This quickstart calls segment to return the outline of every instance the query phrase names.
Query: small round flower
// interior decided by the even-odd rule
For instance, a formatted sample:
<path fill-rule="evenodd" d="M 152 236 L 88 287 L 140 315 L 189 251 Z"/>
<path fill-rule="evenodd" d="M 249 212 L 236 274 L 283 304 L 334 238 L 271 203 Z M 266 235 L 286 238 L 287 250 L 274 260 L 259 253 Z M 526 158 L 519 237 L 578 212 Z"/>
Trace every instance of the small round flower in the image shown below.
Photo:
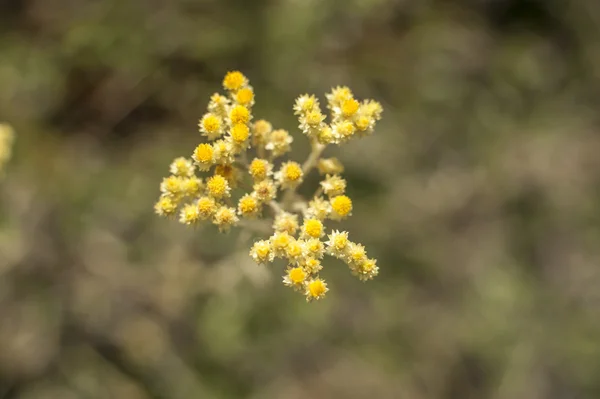
<path fill-rule="evenodd" d="M 276 157 L 283 155 L 291 150 L 291 144 L 293 140 L 288 131 L 281 129 L 277 129 L 279 130 L 275 130 L 270 134 L 269 139 L 265 147 L 267 150 L 272 151 L 273 156 Z"/>
<path fill-rule="evenodd" d="M 230 189 L 229 185 L 227 181 L 223 176 L 219 175 L 214 175 L 208 179 L 206 186 L 208 191 L 208 194 L 215 199 L 219 199 L 230 196 Z"/>
<path fill-rule="evenodd" d="M 161 216 L 170 216 L 174 214 L 177 210 L 177 202 L 172 199 L 171 197 L 162 195 L 159 199 L 155 205 L 154 204 L 154 209 L 157 214 Z"/>
<path fill-rule="evenodd" d="M 330 200 L 332 211 L 331 215 L 331 219 L 336 220 L 341 220 L 351 215 L 352 207 L 352 202 L 350 198 L 344 195 L 339 195 L 334 197 Z"/>
<path fill-rule="evenodd" d="M 209 140 L 213 140 L 217 138 L 223 134 L 223 124 L 222 119 L 218 116 L 212 113 L 206 113 L 202 118 L 199 124 L 200 130 Z"/>
<path fill-rule="evenodd" d="M 317 166 L 320 174 L 322 175 L 333 174 L 340 174 L 344 172 L 344 167 L 342 163 L 336 158 L 321 158 L 318 162 Z"/>
<path fill-rule="evenodd" d="M 251 116 L 249 110 L 244 106 L 240 105 L 236 105 L 231 108 L 229 115 L 230 120 L 232 125 L 239 124 L 247 124 L 249 121 Z"/>
<path fill-rule="evenodd" d="M 346 251 L 348 247 L 349 242 L 348 237 L 348 233 L 344 231 L 345 232 L 340 232 L 336 230 L 329 235 L 328 234 L 329 240 L 325 243 L 327 246 L 327 252 L 328 254 L 337 258 L 344 258 L 346 255 Z"/>
<path fill-rule="evenodd" d="M 255 146 L 263 146 L 267 143 L 268 137 L 272 131 L 272 125 L 267 121 L 262 119 L 257 121 L 253 124 L 252 145 Z"/>
<path fill-rule="evenodd" d="M 362 136 L 370 134 L 373 132 L 375 121 L 373 118 L 368 117 L 364 115 L 360 115 L 355 121 L 355 125 L 357 129 L 357 133 L 361 135 Z"/>
<path fill-rule="evenodd" d="M 286 232 L 275 232 L 270 238 L 271 245 L 274 252 L 275 256 L 282 257 L 286 256 L 286 252 L 288 245 L 295 239 Z"/>
<path fill-rule="evenodd" d="M 343 120 L 333 124 L 332 128 L 334 137 L 337 143 L 344 143 L 350 140 L 355 133 L 356 129 L 355 125 L 349 120 Z"/>
<path fill-rule="evenodd" d="M 359 266 L 353 269 L 353 274 L 357 275 L 361 281 L 365 281 L 373 279 L 374 277 L 378 275 L 379 269 L 375 262 L 378 262 L 374 259 L 365 259 Z"/>
<path fill-rule="evenodd" d="M 309 274 L 316 274 L 323 269 L 320 261 L 317 259 L 311 258 L 307 258 L 302 262 L 302 266 L 305 271 Z"/>
<path fill-rule="evenodd" d="M 331 211 L 331 205 L 329 201 L 325 200 L 321 197 L 316 197 L 312 199 L 314 200 L 309 201 L 307 211 L 306 209 L 305 216 L 306 218 L 324 220 L 330 215 Z"/>
<path fill-rule="evenodd" d="M 195 197 L 200 193 L 203 188 L 203 183 L 201 179 L 196 177 L 187 178 L 183 179 L 182 184 L 182 193 L 189 197 Z"/>
<path fill-rule="evenodd" d="M 224 177 L 227 181 L 230 187 L 232 188 L 236 187 L 239 179 L 240 175 L 239 169 L 230 164 L 222 164 L 215 167 L 215 174 Z"/>
<path fill-rule="evenodd" d="M 318 108 L 307 113 L 299 118 L 300 122 L 299 129 L 305 134 L 310 137 L 317 136 L 321 130 L 324 126 L 323 120 L 324 122 L 325 117 Z"/>
<path fill-rule="evenodd" d="M 205 196 L 198 199 L 196 206 L 198 210 L 200 218 L 204 220 L 211 218 L 217 210 L 217 205 L 214 199 L 210 197 Z"/>
<path fill-rule="evenodd" d="M 273 165 L 268 161 L 264 159 L 256 158 L 249 164 L 249 172 L 255 182 L 258 182 L 264 180 L 270 176 L 272 172 Z"/>
<path fill-rule="evenodd" d="M 247 141 L 250 135 L 250 131 L 247 125 L 239 123 L 241 124 L 235 124 L 231 129 L 230 134 L 232 141 L 235 146 L 239 148 L 243 148 L 247 147 Z"/>
<path fill-rule="evenodd" d="M 327 125 L 324 125 L 318 133 L 317 138 L 318 142 L 323 145 L 331 144 L 332 143 L 336 142 L 336 138 L 331 127 Z"/>
<path fill-rule="evenodd" d="M 205 171 L 209 169 L 214 162 L 214 151 L 213 147 L 209 144 L 204 143 L 198 145 L 194 151 L 192 157 L 198 167 L 199 171 Z"/>
<path fill-rule="evenodd" d="M 229 229 L 239 221 L 234 208 L 224 206 L 220 206 L 222 207 L 218 208 L 214 215 L 213 224 L 218 225 L 219 231 L 224 232 L 228 231 Z"/>
<path fill-rule="evenodd" d="M 194 224 L 200 219 L 200 215 L 197 206 L 193 204 L 186 204 L 180 212 L 180 217 L 179 221 L 183 224 L 190 225 Z"/>
<path fill-rule="evenodd" d="M 287 286 L 291 287 L 297 290 L 301 290 L 304 289 L 304 284 L 307 277 L 306 271 L 301 267 L 290 267 L 286 270 L 286 274 L 283 279 L 283 283 Z"/>
<path fill-rule="evenodd" d="M 169 167 L 171 174 L 182 177 L 192 177 L 194 174 L 194 167 L 191 161 L 183 157 L 180 157 L 173 160 Z"/>
<path fill-rule="evenodd" d="M 277 189 L 273 181 L 269 179 L 264 180 L 259 182 L 253 185 L 253 193 L 259 201 L 263 202 L 267 202 L 275 198 L 277 194 Z"/>
<path fill-rule="evenodd" d="M 358 111 L 360 106 L 359 102 L 353 98 L 347 98 L 341 102 L 341 115 L 345 118 L 350 118 L 354 116 Z"/>
<path fill-rule="evenodd" d="M 281 186 L 282 188 L 286 188 L 291 189 L 297 187 L 303 180 L 303 172 L 300 165 L 296 162 L 292 161 L 287 162 L 283 163 L 279 171 L 275 175 L 275 177 Z"/>
<path fill-rule="evenodd" d="M 323 242 L 316 238 L 312 238 L 304 242 L 305 251 L 307 255 L 315 259 L 322 259 L 324 255 L 325 251 L 325 247 Z"/>
<path fill-rule="evenodd" d="M 338 175 L 327 175 L 326 178 L 320 184 L 325 194 L 331 197 L 336 196 L 342 195 L 345 191 L 346 187 L 346 181 Z"/>
<path fill-rule="evenodd" d="M 325 95 L 328 101 L 328 108 L 332 110 L 337 107 L 339 108 L 344 101 L 353 98 L 353 93 L 348 87 L 344 86 L 338 86 L 332 89 L 331 93 Z"/>
<path fill-rule="evenodd" d="M 302 236 L 312 238 L 320 238 L 323 234 L 323 224 L 320 220 L 316 219 L 305 219 L 302 228 Z"/>
<path fill-rule="evenodd" d="M 247 85 L 248 80 L 241 72 L 237 71 L 229 71 L 225 76 L 223 82 L 223 86 L 226 90 L 233 91 L 238 90 Z"/>
<path fill-rule="evenodd" d="M 306 288 L 305 293 L 307 301 L 318 300 L 324 297 L 328 290 L 327 285 L 324 280 L 317 277 L 308 281 L 306 284 Z"/>
<path fill-rule="evenodd" d="M 273 229 L 278 232 L 288 232 L 291 236 L 295 234 L 299 227 L 298 216 L 294 214 L 286 212 L 281 212 L 276 215 L 274 221 L 273 225 Z"/>
<path fill-rule="evenodd" d="M 296 100 L 293 108 L 296 115 L 304 114 L 315 109 L 319 109 L 319 102 L 317 98 L 313 95 L 304 94 L 304 95 L 299 96 Z"/>
<path fill-rule="evenodd" d="M 247 107 L 251 107 L 254 103 L 254 93 L 252 88 L 248 86 L 240 89 L 235 93 L 234 98 L 237 104 L 239 104 Z"/>
<path fill-rule="evenodd" d="M 380 103 L 376 101 L 372 100 L 365 100 L 361 107 L 361 113 L 376 120 L 380 120 L 383 109 Z"/>
<path fill-rule="evenodd" d="M 227 116 L 227 111 L 229 104 L 229 99 L 226 97 L 218 93 L 214 93 L 211 97 L 208 107 L 208 111 L 214 114 L 223 119 Z"/>
<path fill-rule="evenodd" d="M 163 179 L 160 185 L 160 190 L 163 195 L 172 197 L 177 198 L 182 194 L 183 188 L 183 178 L 173 175 Z"/>
<path fill-rule="evenodd" d="M 291 239 L 286 249 L 286 256 L 288 260 L 291 264 L 297 264 L 302 261 L 304 257 L 304 253 L 303 242 L 295 239 Z"/>
<path fill-rule="evenodd" d="M 226 140 L 216 140 L 213 145 L 214 157 L 214 162 L 220 164 L 231 164 L 234 159 L 234 151 L 232 143 Z"/>
<path fill-rule="evenodd" d="M 272 262 L 274 259 L 274 253 L 271 247 L 271 243 L 267 240 L 261 240 L 254 243 L 250 251 L 250 255 L 254 261 L 258 264 L 264 264 Z"/>
<path fill-rule="evenodd" d="M 254 217 L 260 213 L 261 207 L 259 201 L 253 196 L 249 194 L 245 194 L 245 195 L 241 197 L 238 203 L 238 214 L 245 217 Z"/>
<path fill-rule="evenodd" d="M 350 242 L 347 248 L 347 259 L 348 264 L 352 266 L 353 268 L 357 265 L 361 265 L 367 258 L 367 254 L 364 246 L 358 243 Z"/>

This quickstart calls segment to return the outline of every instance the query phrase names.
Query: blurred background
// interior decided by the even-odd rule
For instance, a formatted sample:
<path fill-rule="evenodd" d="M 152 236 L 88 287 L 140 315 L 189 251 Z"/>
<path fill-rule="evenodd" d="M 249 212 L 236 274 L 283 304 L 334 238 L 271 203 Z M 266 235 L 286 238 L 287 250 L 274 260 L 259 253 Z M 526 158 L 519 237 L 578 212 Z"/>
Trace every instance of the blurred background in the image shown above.
<path fill-rule="evenodd" d="M 566 399 L 600 398 L 600 1 L 582 0 L 5 0 L 0 2 L 0 120 L 14 125 L 17 145 L 0 187 L 0 398 L 251 398 Z M 196 127 L 212 93 L 221 90 L 222 76 L 234 68 L 246 73 L 258 94 L 254 114 L 294 133 L 294 159 L 304 160 L 307 148 L 291 109 L 295 98 L 306 91 L 320 96 L 338 84 L 350 85 L 357 97 L 381 100 L 385 112 L 374 136 L 326 152 L 344 161 L 349 194 L 355 201 L 354 216 L 342 226 L 378 260 L 381 275 L 365 285 L 349 274 L 346 265 L 331 260 L 323 273 L 331 288 L 327 300 L 309 304 L 281 284 L 282 270 L 257 267 L 237 243 L 237 233 L 218 235 L 213 227 L 190 229 L 152 214 L 160 180 L 174 157 L 188 156 L 201 139 Z"/>

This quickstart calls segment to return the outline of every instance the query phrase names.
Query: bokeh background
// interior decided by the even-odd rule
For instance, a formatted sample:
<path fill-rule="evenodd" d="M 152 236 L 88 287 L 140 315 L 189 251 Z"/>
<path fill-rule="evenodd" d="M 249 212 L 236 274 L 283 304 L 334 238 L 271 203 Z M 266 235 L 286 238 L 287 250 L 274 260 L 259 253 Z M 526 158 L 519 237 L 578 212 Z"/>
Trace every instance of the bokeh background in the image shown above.
<path fill-rule="evenodd" d="M 0 398 L 250 398 L 565 399 L 600 398 L 600 2 L 589 0 L 5 0 L 0 3 L 0 119 L 13 125 L 17 133 L 15 152 L 0 187 Z M 324 273 L 331 287 L 327 300 L 309 304 L 280 283 L 282 270 L 258 267 L 251 262 L 236 233 L 223 237 L 211 227 L 194 230 L 153 215 L 160 180 L 174 157 L 189 154 L 201 138 L 195 125 L 227 70 L 243 70 L 257 91 L 256 116 L 295 133 L 295 159 L 305 159 L 307 147 L 290 109 L 296 96 L 306 92 L 320 95 L 339 84 L 349 85 L 358 97 L 381 100 L 385 110 L 375 135 L 327 153 L 343 160 L 356 211 L 344 227 L 377 258 L 381 272 L 374 282 L 360 283 L 342 263 L 329 262 Z"/>

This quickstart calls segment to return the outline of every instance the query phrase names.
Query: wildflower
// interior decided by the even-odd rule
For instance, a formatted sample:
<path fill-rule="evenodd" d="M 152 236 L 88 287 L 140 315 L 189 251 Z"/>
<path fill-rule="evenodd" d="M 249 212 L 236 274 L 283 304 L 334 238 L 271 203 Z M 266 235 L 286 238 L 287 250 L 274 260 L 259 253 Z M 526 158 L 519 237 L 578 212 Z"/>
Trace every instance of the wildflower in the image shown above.
<path fill-rule="evenodd" d="M 230 164 L 222 164 L 215 167 L 215 174 L 224 177 L 227 181 L 230 187 L 232 188 L 236 187 L 238 182 L 240 173 L 237 168 Z"/>
<path fill-rule="evenodd" d="M 315 259 L 322 259 L 324 255 L 325 251 L 325 247 L 323 242 L 317 238 L 312 238 L 305 241 L 304 245 L 306 254 L 311 257 Z"/>
<path fill-rule="evenodd" d="M 332 89 L 331 93 L 325 94 L 328 101 L 328 108 L 333 111 L 336 108 L 340 108 L 343 102 L 353 98 L 352 91 L 348 87 L 344 86 L 338 86 Z"/>
<path fill-rule="evenodd" d="M 294 267 L 288 267 L 286 274 L 283 279 L 284 284 L 297 290 L 301 290 L 304 289 L 304 283 L 307 277 L 307 272 L 301 267 L 298 266 Z"/>
<path fill-rule="evenodd" d="M 305 94 L 298 97 L 295 102 L 293 109 L 295 114 L 299 115 L 307 113 L 315 109 L 319 109 L 319 102 L 314 95 Z"/>
<path fill-rule="evenodd" d="M 321 128 L 317 135 L 317 139 L 320 144 L 325 145 L 331 144 L 336 142 L 336 138 L 331 127 L 327 125 L 326 125 Z"/>
<path fill-rule="evenodd" d="M 216 212 L 213 219 L 213 223 L 218 226 L 220 232 L 224 232 L 229 231 L 230 227 L 236 224 L 239 220 L 234 210 L 236 209 L 224 206 L 221 206 Z"/>
<path fill-rule="evenodd" d="M 320 238 L 323 234 L 323 225 L 321 221 L 317 219 L 305 219 L 302 228 L 302 236 L 310 238 Z"/>
<path fill-rule="evenodd" d="M 324 193 L 329 196 L 336 196 L 340 195 L 344 193 L 346 188 L 346 181 L 338 175 L 327 175 L 325 180 L 323 180 L 320 184 L 322 188 Z"/>
<path fill-rule="evenodd" d="M 231 108 L 229 115 L 230 120 L 232 125 L 239 124 L 247 124 L 251 117 L 249 110 L 244 106 L 240 105 L 236 105 Z"/>
<path fill-rule="evenodd" d="M 358 111 L 360 106 L 359 102 L 353 98 L 347 98 L 341 102 L 340 110 L 341 114 L 342 117 L 346 118 L 350 118 L 354 116 Z"/>
<path fill-rule="evenodd" d="M 240 105 L 242 105 L 246 107 L 250 107 L 255 104 L 254 103 L 254 93 L 252 88 L 248 86 L 240 89 L 235 93 L 234 98 L 236 103 Z"/>
<path fill-rule="evenodd" d="M 182 193 L 186 196 L 190 197 L 194 197 L 200 193 L 203 188 L 203 184 L 202 180 L 196 177 L 192 177 L 190 178 L 184 178 L 181 183 L 181 187 Z"/>
<path fill-rule="evenodd" d="M 199 144 L 194 151 L 192 157 L 198 167 L 199 171 L 205 171 L 209 169 L 213 165 L 215 158 L 215 152 L 212 146 L 209 144 L 203 143 L 205 144 Z"/>
<path fill-rule="evenodd" d="M 206 184 L 209 195 L 216 199 L 219 199 L 230 196 L 230 189 L 229 185 L 227 181 L 223 176 L 219 175 L 215 175 L 209 178 Z"/>
<path fill-rule="evenodd" d="M 252 139 L 253 139 L 252 146 L 264 146 L 266 144 L 268 137 L 273 130 L 272 125 L 267 121 L 262 119 L 256 121 L 253 125 L 253 130 Z"/>
<path fill-rule="evenodd" d="M 354 268 L 355 265 L 361 265 L 367 258 L 365 247 L 363 245 L 352 242 L 349 242 L 347 249 L 347 261 L 350 266 Z"/>
<path fill-rule="evenodd" d="M 332 256 L 339 258 L 344 258 L 346 255 L 346 251 L 348 247 L 349 242 L 348 237 L 348 233 L 344 231 L 345 232 L 340 232 L 336 230 L 332 232 L 332 234 L 328 235 L 329 239 L 325 244 L 327 245 L 327 253 Z"/>
<path fill-rule="evenodd" d="M 269 136 L 269 140 L 265 146 L 267 150 L 271 151 L 273 156 L 276 157 L 283 155 L 291 150 L 291 143 L 293 142 L 293 138 L 289 135 L 288 131 L 282 129 L 278 129 L 273 131 Z"/>
<path fill-rule="evenodd" d="M 240 198 L 238 205 L 238 214 L 245 217 L 254 217 L 261 211 L 260 204 L 256 198 L 250 194 L 246 194 Z"/>
<path fill-rule="evenodd" d="M 171 174 L 182 177 L 192 177 L 194 174 L 194 167 L 191 161 L 183 157 L 178 157 L 172 162 L 169 168 Z"/>
<path fill-rule="evenodd" d="M 281 212 L 275 216 L 275 219 L 272 227 L 275 231 L 280 232 L 288 232 L 291 236 L 295 234 L 299 227 L 298 220 L 298 215 L 286 212 Z"/>
<path fill-rule="evenodd" d="M 275 256 L 280 257 L 284 257 L 286 254 L 287 246 L 295 239 L 286 232 L 276 232 L 270 239 L 271 245 L 274 252 Z"/>
<path fill-rule="evenodd" d="M 325 200 L 321 197 L 316 197 L 308 203 L 308 207 L 305 213 L 305 217 L 313 219 L 324 220 L 330 215 L 331 211 L 331 206 L 330 202 Z"/>
<path fill-rule="evenodd" d="M 208 111 L 213 114 L 221 118 L 222 119 L 226 118 L 227 114 L 227 110 L 229 106 L 229 100 L 227 97 L 223 96 L 218 93 L 214 93 L 211 97 L 208 107 Z"/>
<path fill-rule="evenodd" d="M 346 120 L 341 121 L 337 122 L 332 126 L 333 134 L 336 143 L 344 143 L 350 140 L 355 133 L 356 129 L 355 125 L 350 121 Z"/>
<path fill-rule="evenodd" d="M 237 71 L 232 71 L 227 73 L 223 81 L 223 87 L 227 90 L 231 91 L 235 91 L 240 89 L 248 84 L 248 80 L 241 72 Z"/>
<path fill-rule="evenodd" d="M 303 173 L 301 167 L 297 162 L 289 161 L 282 164 L 281 168 L 275 175 L 276 180 L 278 181 L 282 188 L 289 188 L 289 189 L 297 187 L 303 180 Z"/>
<path fill-rule="evenodd" d="M 333 220 L 341 220 L 347 217 L 351 214 L 352 208 L 352 202 L 350 198 L 344 195 L 340 195 L 333 197 L 330 201 L 332 209 L 332 212 L 330 216 Z"/>
<path fill-rule="evenodd" d="M 200 215 L 197 207 L 193 204 L 186 204 L 180 212 L 180 217 L 179 221 L 183 224 L 190 225 L 196 223 L 200 219 Z"/>
<path fill-rule="evenodd" d="M 303 242 L 293 239 L 291 239 L 286 248 L 286 256 L 288 260 L 291 264 L 297 264 L 304 258 L 304 253 Z"/>
<path fill-rule="evenodd" d="M 162 195 L 159 199 L 155 204 L 154 209 L 157 214 L 161 216 L 170 216 L 174 214 L 177 210 L 177 204 L 171 197 Z"/>
<path fill-rule="evenodd" d="M 257 183 L 253 185 L 253 192 L 258 200 L 262 202 L 267 202 L 275 198 L 277 194 L 277 189 L 275 185 L 271 179 L 267 179 Z"/>
<path fill-rule="evenodd" d="M 224 140 L 216 140 L 213 146 L 214 162 L 218 164 L 229 164 L 233 163 L 234 156 L 234 152 L 232 143 L 228 141 Z"/>
<path fill-rule="evenodd" d="M 321 175 L 334 174 L 340 174 L 344 172 L 344 167 L 342 163 L 336 158 L 321 158 L 318 162 L 317 167 Z"/>
<path fill-rule="evenodd" d="M 303 133 L 310 137 L 317 136 L 324 126 L 323 120 L 324 122 L 325 117 L 320 110 L 316 109 L 309 112 L 305 115 L 300 117 L 300 123 L 299 127 Z"/>
<path fill-rule="evenodd" d="M 169 196 L 177 198 L 182 194 L 183 188 L 183 179 L 178 176 L 172 175 L 163 179 L 160 186 L 160 190 L 163 195 Z"/>
<path fill-rule="evenodd" d="M 216 139 L 223 134 L 223 123 L 222 119 L 218 116 L 212 113 L 206 113 L 202 118 L 199 123 L 200 131 L 210 140 Z"/>
<path fill-rule="evenodd" d="M 264 264 L 272 262 L 274 259 L 274 253 L 272 249 L 271 244 L 268 240 L 260 240 L 255 242 L 252 247 L 250 251 L 250 255 L 254 261 L 258 264 Z"/>
<path fill-rule="evenodd" d="M 383 109 L 380 103 L 376 101 L 372 100 L 367 100 L 362 103 L 361 109 L 361 113 L 370 118 L 372 118 L 375 120 L 380 120 Z"/>
<path fill-rule="evenodd" d="M 307 301 L 318 300 L 324 297 L 328 290 L 327 285 L 324 280 L 317 277 L 308 281 L 306 285 L 305 293 Z"/>
<path fill-rule="evenodd" d="M 273 166 L 270 162 L 264 159 L 255 158 L 249 165 L 249 172 L 251 176 L 255 182 L 261 181 L 265 179 L 271 175 Z"/>
<path fill-rule="evenodd" d="M 211 218 L 215 214 L 217 210 L 217 206 L 216 202 L 213 198 L 204 196 L 198 199 L 196 206 L 198 210 L 199 217 L 204 220 Z"/>
<path fill-rule="evenodd" d="M 313 275 L 318 273 L 323 268 L 320 261 L 317 259 L 312 258 L 308 258 L 302 263 L 302 267 L 309 275 Z"/>
<path fill-rule="evenodd" d="M 247 147 L 247 141 L 250 134 L 250 130 L 246 124 L 236 124 L 231 128 L 230 135 L 235 148 L 239 149 L 243 149 Z"/>
<path fill-rule="evenodd" d="M 374 259 L 366 259 L 360 263 L 357 267 L 353 269 L 353 274 L 357 275 L 361 281 L 365 281 L 370 280 L 377 276 L 379 272 L 379 268 L 376 264 L 377 261 Z"/>

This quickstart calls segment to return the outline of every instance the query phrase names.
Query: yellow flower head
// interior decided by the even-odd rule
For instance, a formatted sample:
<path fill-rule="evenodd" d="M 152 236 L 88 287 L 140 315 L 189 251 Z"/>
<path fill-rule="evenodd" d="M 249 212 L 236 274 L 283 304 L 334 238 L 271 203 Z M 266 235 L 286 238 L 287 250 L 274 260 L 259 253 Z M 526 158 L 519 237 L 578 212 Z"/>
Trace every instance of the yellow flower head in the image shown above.
<path fill-rule="evenodd" d="M 242 73 L 238 71 L 229 71 L 226 75 L 223 81 L 223 86 L 226 90 L 233 91 L 238 90 L 247 85 L 248 81 L 246 77 Z"/>
<path fill-rule="evenodd" d="M 313 219 L 324 220 L 330 215 L 331 211 L 331 206 L 330 202 L 325 200 L 321 197 L 316 197 L 308 203 L 308 207 L 305 213 L 305 217 Z"/>
<path fill-rule="evenodd" d="M 154 209 L 157 214 L 161 216 L 170 216 L 174 214 L 177 210 L 177 202 L 172 199 L 171 197 L 162 195 L 159 199 L 155 205 Z"/>
<path fill-rule="evenodd" d="M 331 93 L 325 95 L 328 101 L 328 108 L 332 110 L 336 108 L 341 106 L 341 104 L 345 101 L 353 98 L 353 93 L 348 87 L 344 86 L 338 86 L 332 89 Z"/>
<path fill-rule="evenodd" d="M 323 145 L 331 144 L 336 142 L 336 138 L 332 129 L 330 126 L 326 125 L 321 128 L 316 136 L 319 143 Z"/>
<path fill-rule="evenodd" d="M 180 213 L 180 217 L 179 221 L 184 224 L 191 225 L 195 223 L 200 219 L 200 215 L 197 207 L 193 204 L 186 204 L 182 209 Z"/>
<path fill-rule="evenodd" d="M 209 197 L 202 197 L 198 199 L 196 204 L 200 217 L 200 218 L 205 220 L 211 218 L 215 213 L 217 209 L 217 205 L 214 199 Z"/>
<path fill-rule="evenodd" d="M 350 242 L 347 249 L 347 261 L 349 264 L 358 265 L 363 263 L 367 258 L 367 254 L 364 246 L 356 243 Z"/>
<path fill-rule="evenodd" d="M 183 157 L 179 157 L 172 161 L 169 169 L 170 169 L 171 174 L 178 176 L 185 177 L 192 177 L 194 174 L 194 167 L 191 161 Z"/>
<path fill-rule="evenodd" d="M 319 109 L 319 102 L 314 95 L 305 94 L 298 97 L 295 102 L 293 109 L 295 114 L 299 115 L 300 114 L 305 114 L 315 109 Z"/>
<path fill-rule="evenodd" d="M 327 175 L 325 180 L 323 180 L 320 184 L 325 194 L 331 197 L 340 195 L 344 193 L 346 188 L 346 181 L 338 175 Z"/>
<path fill-rule="evenodd" d="M 254 217 L 261 211 L 260 204 L 257 199 L 253 196 L 249 194 L 246 194 L 240 198 L 238 205 L 238 214 L 245 217 Z"/>
<path fill-rule="evenodd" d="M 232 125 L 239 124 L 247 124 L 249 121 L 251 116 L 249 110 L 244 106 L 240 105 L 236 105 L 231 108 L 229 115 L 229 117 Z"/>
<path fill-rule="evenodd" d="M 348 247 L 349 241 L 347 232 L 340 232 L 335 230 L 328 236 L 329 240 L 325 243 L 327 246 L 327 251 L 329 255 L 339 258 L 344 258 L 346 255 L 346 251 Z"/>
<path fill-rule="evenodd" d="M 190 178 L 184 178 L 182 182 L 182 193 L 187 196 L 191 197 L 195 197 L 200 193 L 203 188 L 202 180 L 196 177 Z"/>
<path fill-rule="evenodd" d="M 311 238 L 304 243 L 306 255 L 311 257 L 315 259 L 319 259 L 323 258 L 325 251 L 324 243 L 317 238 Z"/>
<path fill-rule="evenodd" d="M 273 249 L 276 256 L 285 256 L 287 248 L 294 238 L 290 236 L 287 232 L 276 232 L 270 237 L 270 241 Z"/>
<path fill-rule="evenodd" d="M 298 186 L 303 180 L 303 172 L 300 165 L 297 162 L 291 161 L 282 164 L 281 168 L 275 175 L 275 177 L 283 189 L 284 188 L 294 188 Z"/>
<path fill-rule="evenodd" d="M 344 167 L 342 163 L 336 158 L 321 158 L 318 162 L 317 166 L 320 174 L 322 175 L 331 174 L 340 174 L 344 172 Z"/>
<path fill-rule="evenodd" d="M 347 98 L 341 102 L 341 112 L 342 116 L 346 118 L 350 118 L 355 115 L 358 111 L 360 106 L 359 102 L 353 98 Z"/>
<path fill-rule="evenodd" d="M 194 151 L 192 157 L 198 167 L 199 171 L 206 171 L 211 167 L 214 162 L 214 152 L 213 147 L 209 144 L 204 143 L 198 145 Z"/>
<path fill-rule="evenodd" d="M 214 215 L 213 224 L 218 225 L 219 231 L 224 232 L 228 231 L 229 229 L 239 221 L 238 217 L 236 216 L 235 209 L 229 207 L 223 206 L 218 208 Z"/>
<path fill-rule="evenodd" d="M 253 185 L 253 192 L 258 200 L 262 202 L 267 202 L 275 198 L 277 194 L 277 189 L 273 181 L 269 179 L 264 180 L 259 182 Z"/>
<path fill-rule="evenodd" d="M 248 107 L 252 106 L 254 103 L 254 93 L 252 88 L 250 87 L 245 87 L 240 89 L 236 92 L 234 96 L 236 103 Z"/>
<path fill-rule="evenodd" d="M 206 186 L 208 191 L 208 194 L 215 199 L 219 199 L 230 196 L 230 189 L 229 185 L 227 181 L 223 176 L 219 175 L 214 175 L 208 179 Z"/>
<path fill-rule="evenodd" d="M 200 130 L 209 140 L 213 140 L 219 137 L 223 132 L 223 123 L 220 117 L 212 113 L 206 113 L 202 118 L 199 124 Z"/>
<path fill-rule="evenodd" d="M 272 151 L 272 156 L 277 157 L 283 155 L 291 150 L 291 144 L 293 141 L 293 139 L 287 130 L 279 129 L 275 130 L 270 134 L 269 139 L 265 147 L 267 150 Z"/>
<path fill-rule="evenodd" d="M 380 120 L 383 109 L 380 103 L 376 101 L 372 100 L 367 100 L 363 102 L 361 112 L 368 117 L 372 118 L 376 120 Z"/>
<path fill-rule="evenodd" d="M 315 278 L 308 281 L 306 285 L 306 289 L 305 293 L 307 301 L 318 300 L 324 297 L 328 290 L 327 285 L 324 280 L 319 278 Z"/>
<path fill-rule="evenodd" d="M 173 175 L 166 178 L 161 182 L 160 189 L 163 195 L 170 196 L 177 198 L 182 194 L 183 188 L 183 178 Z"/>
<path fill-rule="evenodd" d="M 377 276 L 379 272 L 379 268 L 376 264 L 377 261 L 374 259 L 366 259 L 361 263 L 353 270 L 353 274 L 357 275 L 361 281 L 365 281 L 370 280 Z"/>
<path fill-rule="evenodd" d="M 232 143 L 226 140 L 216 140 L 213 145 L 214 157 L 214 162 L 220 164 L 230 164 L 233 162 L 234 154 L 233 147 Z"/>
<path fill-rule="evenodd" d="M 302 228 L 302 235 L 305 237 L 316 238 L 320 238 L 323 234 L 323 225 L 321 221 L 317 219 L 305 219 Z"/>
<path fill-rule="evenodd" d="M 249 165 L 249 172 L 256 183 L 265 179 L 271 175 L 273 166 L 270 162 L 264 159 L 255 158 Z"/>
<path fill-rule="evenodd" d="M 302 264 L 303 269 L 309 274 L 315 274 L 319 272 L 322 268 L 321 262 L 317 259 L 311 258 L 307 258 Z"/>
<path fill-rule="evenodd" d="M 351 121 L 347 120 L 343 120 L 335 123 L 332 127 L 334 137 L 337 143 L 344 143 L 351 139 L 354 135 L 356 131 L 356 127 Z"/>
<path fill-rule="evenodd" d="M 332 198 L 330 202 L 332 209 L 331 218 L 335 220 L 339 220 L 343 219 L 347 217 L 351 214 L 352 208 L 352 202 L 350 198 L 344 195 L 339 195 Z"/>
<path fill-rule="evenodd" d="M 246 124 L 240 124 L 236 124 L 232 127 L 230 132 L 233 143 L 237 146 L 245 147 L 250 134 L 250 130 Z"/>
<path fill-rule="evenodd" d="M 267 121 L 262 119 L 256 121 L 253 125 L 253 146 L 264 146 L 268 140 L 268 137 L 272 131 L 272 125 Z"/>
<path fill-rule="evenodd" d="M 293 264 L 297 264 L 302 260 L 304 256 L 304 252 L 303 243 L 295 239 L 291 239 L 286 248 L 286 256 L 289 262 Z"/>
<path fill-rule="evenodd" d="M 286 286 L 289 286 L 298 290 L 304 288 L 304 283 L 307 277 L 306 271 L 301 267 L 289 267 L 284 277 L 283 281 Z"/>
<path fill-rule="evenodd" d="M 298 220 L 298 216 L 294 214 L 286 212 L 281 212 L 276 215 L 274 221 L 273 225 L 273 229 L 278 232 L 288 232 L 291 236 L 295 234 L 299 227 Z"/>
<path fill-rule="evenodd" d="M 227 181 L 231 188 L 236 187 L 239 177 L 239 170 L 231 164 L 223 164 L 215 166 L 215 174 L 224 177 Z"/>
<path fill-rule="evenodd" d="M 228 98 L 218 93 L 214 93 L 211 97 L 208 107 L 208 111 L 214 114 L 223 119 L 227 116 L 227 109 L 230 103 Z"/>
<path fill-rule="evenodd" d="M 274 259 L 274 253 L 272 249 L 270 241 L 266 240 L 261 240 L 254 243 L 250 251 L 250 255 L 256 263 L 261 264 L 271 263 Z"/>

